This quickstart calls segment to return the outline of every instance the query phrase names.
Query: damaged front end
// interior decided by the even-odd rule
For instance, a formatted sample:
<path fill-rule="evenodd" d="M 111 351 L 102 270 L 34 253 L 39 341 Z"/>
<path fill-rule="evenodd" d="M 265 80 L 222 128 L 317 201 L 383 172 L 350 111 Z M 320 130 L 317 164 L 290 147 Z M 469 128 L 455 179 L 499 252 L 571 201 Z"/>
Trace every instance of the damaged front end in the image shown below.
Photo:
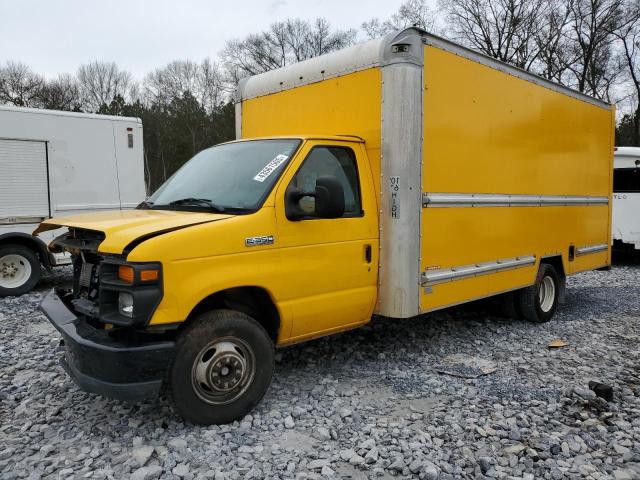
<path fill-rule="evenodd" d="M 40 308 L 63 336 L 66 349 L 62 364 L 74 381 L 87 391 L 125 400 L 137 400 L 158 395 L 176 344 L 170 334 L 150 331 L 146 328 L 163 295 L 162 284 L 162 265 L 156 262 L 142 263 L 126 262 L 124 255 L 101 254 L 98 249 L 105 235 L 98 231 L 70 228 L 69 232 L 55 239 L 50 246 L 51 251 L 68 251 L 73 257 L 73 286 L 71 290 L 52 290 L 43 300 Z"/>
<path fill-rule="evenodd" d="M 55 239 L 49 247 L 53 250 L 62 249 L 71 253 L 73 269 L 73 290 L 68 298 L 77 313 L 111 328 L 116 327 L 146 327 L 162 298 L 162 267 L 160 263 L 154 262 L 136 263 L 126 262 L 124 255 L 101 254 L 97 248 L 105 236 L 100 232 L 71 228 L 69 232 Z"/>

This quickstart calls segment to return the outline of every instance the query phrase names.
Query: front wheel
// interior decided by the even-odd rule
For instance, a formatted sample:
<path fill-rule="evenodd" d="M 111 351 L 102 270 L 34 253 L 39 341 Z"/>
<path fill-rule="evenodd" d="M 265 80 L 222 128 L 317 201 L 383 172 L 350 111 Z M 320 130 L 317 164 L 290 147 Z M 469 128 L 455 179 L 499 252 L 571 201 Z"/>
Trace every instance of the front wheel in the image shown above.
<path fill-rule="evenodd" d="M 170 370 L 168 379 L 172 400 L 177 411 L 187 420 L 203 425 L 228 423 L 243 417 L 257 405 L 269 388 L 274 368 L 274 344 L 262 326 L 248 315 L 233 310 L 214 310 L 199 316 L 180 336 L 177 343 L 176 357 Z"/>
<path fill-rule="evenodd" d="M 0 297 L 9 296 L 17 296 L 26 293 L 35 287 L 41 276 L 41 272 L 40 263 L 34 251 L 27 247 L 20 245 L 9 244 L 0 246 Z"/>
<path fill-rule="evenodd" d="M 529 287 L 523 289 L 518 292 L 518 304 L 524 318 L 529 321 L 537 323 L 544 323 L 549 321 L 553 316 L 557 308 L 560 289 L 560 277 L 554 267 L 549 264 L 540 264 L 538 273 L 535 284 Z"/>

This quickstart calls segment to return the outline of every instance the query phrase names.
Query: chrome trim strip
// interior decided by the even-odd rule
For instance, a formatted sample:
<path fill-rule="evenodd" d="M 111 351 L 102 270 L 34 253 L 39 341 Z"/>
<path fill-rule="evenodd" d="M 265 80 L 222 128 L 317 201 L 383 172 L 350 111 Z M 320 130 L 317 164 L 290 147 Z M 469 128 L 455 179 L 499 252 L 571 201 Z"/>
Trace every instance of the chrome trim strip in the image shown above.
<path fill-rule="evenodd" d="M 532 255 L 502 259 L 490 262 L 459 266 L 437 270 L 428 270 L 422 273 L 421 278 L 421 286 L 428 286 L 471 277 L 534 265 L 536 261 L 536 257 Z"/>
<path fill-rule="evenodd" d="M 593 245 L 576 248 L 576 256 L 579 256 L 604 251 L 608 249 L 608 245 L 606 244 L 596 244 L 598 245 Z"/>
<path fill-rule="evenodd" d="M 587 205 L 607 205 L 609 202 L 609 198 L 605 196 L 582 196 L 560 195 L 534 195 L 512 194 L 487 194 L 475 193 L 471 194 L 453 193 L 432 193 L 424 192 L 422 195 L 422 204 L 423 208 L 464 207 L 486 207 L 519 206 L 564 206 Z"/>

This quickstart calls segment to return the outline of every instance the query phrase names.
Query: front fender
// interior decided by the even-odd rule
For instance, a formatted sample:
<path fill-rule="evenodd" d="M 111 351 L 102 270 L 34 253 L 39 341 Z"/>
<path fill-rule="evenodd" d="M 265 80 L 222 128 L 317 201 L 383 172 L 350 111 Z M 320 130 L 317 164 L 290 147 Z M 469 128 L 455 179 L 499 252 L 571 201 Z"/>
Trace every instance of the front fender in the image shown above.
<path fill-rule="evenodd" d="M 267 206 L 252 214 L 233 217 L 223 222 L 213 222 L 167 233 L 143 242 L 131 251 L 127 258 L 131 262 L 150 261 L 159 261 L 163 264 L 164 296 L 149 325 L 170 324 L 186 320 L 193 309 L 205 298 L 215 293 L 232 288 L 251 286 L 259 287 L 268 292 L 280 314 L 280 330 L 285 337 L 289 337 L 291 326 L 287 306 L 287 302 L 291 287 L 290 280 L 283 277 L 279 244 L 273 206 Z M 247 241 L 262 236 L 273 237 L 273 242 L 259 243 Z"/>
<path fill-rule="evenodd" d="M 165 281 L 164 290 L 165 294 L 149 325 L 154 326 L 185 321 L 199 304 L 212 295 L 235 288 L 256 287 L 266 292 L 277 310 L 280 321 L 280 341 L 289 338 L 292 326 L 286 299 L 280 271 L 279 251 L 276 249 L 269 251 L 210 257 L 176 262 L 164 266 L 163 271 Z"/>

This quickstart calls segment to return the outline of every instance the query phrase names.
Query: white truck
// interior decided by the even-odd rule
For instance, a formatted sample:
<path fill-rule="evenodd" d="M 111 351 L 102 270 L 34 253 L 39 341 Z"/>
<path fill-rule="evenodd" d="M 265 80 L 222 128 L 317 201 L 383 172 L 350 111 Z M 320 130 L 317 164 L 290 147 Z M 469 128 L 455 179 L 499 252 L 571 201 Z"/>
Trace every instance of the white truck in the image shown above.
<path fill-rule="evenodd" d="M 614 154 L 613 201 L 612 225 L 613 229 L 612 236 L 615 249 L 640 250 L 640 147 L 616 147 Z"/>
<path fill-rule="evenodd" d="M 95 211 L 133 208 L 145 198 L 142 124 L 140 119 L 92 114 L 0 106 L 0 296 L 19 295 L 31 290 L 38 281 L 43 267 L 48 268 L 71 262 L 69 256 L 49 253 L 45 244 L 63 232 L 54 231 L 37 238 L 31 234 L 40 222 L 48 218 Z"/>

